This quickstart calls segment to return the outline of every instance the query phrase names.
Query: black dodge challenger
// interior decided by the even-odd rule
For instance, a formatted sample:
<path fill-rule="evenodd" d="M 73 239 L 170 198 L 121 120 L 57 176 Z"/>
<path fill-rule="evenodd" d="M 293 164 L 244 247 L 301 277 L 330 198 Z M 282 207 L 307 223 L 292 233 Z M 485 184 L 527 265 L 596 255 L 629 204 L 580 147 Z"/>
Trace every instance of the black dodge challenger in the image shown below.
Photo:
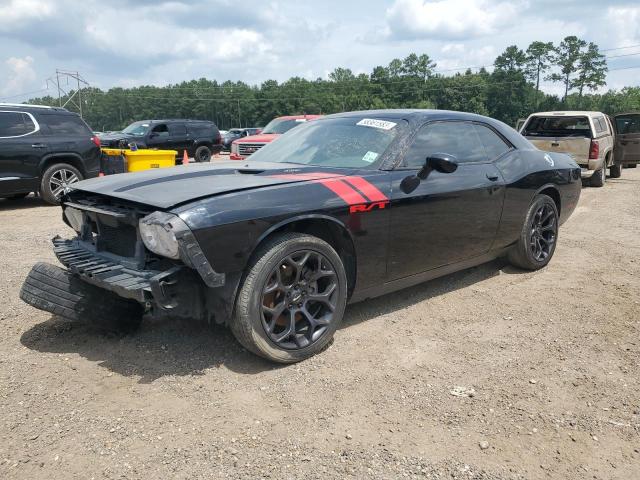
<path fill-rule="evenodd" d="M 143 314 L 198 319 L 227 324 L 243 346 L 262 357 L 285 363 L 300 361 L 326 348 L 340 324 L 347 303 L 374 297 L 506 255 L 515 266 L 535 271 L 549 263 L 557 244 L 559 225 L 573 213 L 581 191 L 580 167 L 567 155 L 539 151 L 511 128 L 496 120 L 468 113 L 428 110 L 387 110 L 337 114 L 303 125 L 256 152 L 249 162 L 218 162 L 111 176 L 77 183 L 63 201 L 63 220 L 78 234 L 72 239 L 53 238 L 53 249 L 66 270 L 46 263 L 36 263 L 22 287 L 21 298 L 30 305 L 63 317 L 82 320 L 107 328 L 131 329 L 138 325 Z"/>

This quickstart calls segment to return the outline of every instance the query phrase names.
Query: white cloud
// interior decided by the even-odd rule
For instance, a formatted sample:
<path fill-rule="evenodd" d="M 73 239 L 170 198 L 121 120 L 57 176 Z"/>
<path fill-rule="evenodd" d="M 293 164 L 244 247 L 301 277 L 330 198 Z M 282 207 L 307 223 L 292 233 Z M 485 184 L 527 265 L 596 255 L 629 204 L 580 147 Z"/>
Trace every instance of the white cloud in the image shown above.
<path fill-rule="evenodd" d="M 617 42 L 616 46 L 623 46 L 634 45 L 640 43 L 640 7 L 609 7 L 607 11 L 606 20 L 610 25 L 609 32 L 614 33 Z"/>
<path fill-rule="evenodd" d="M 55 11 L 55 7 L 50 1 L 42 0 L 10 0 L 0 6 L 0 31 L 9 31 L 17 26 L 21 25 L 32 20 L 45 18 L 52 15 Z"/>
<path fill-rule="evenodd" d="M 493 33 L 500 27 L 514 21 L 523 5 L 523 1 L 493 2 L 489 0 L 396 0 L 386 13 L 387 19 L 388 33 L 391 37 L 402 39 L 461 39 L 486 35 Z"/>
<path fill-rule="evenodd" d="M 24 91 L 28 85 L 35 81 L 36 77 L 36 74 L 33 68 L 34 59 L 30 56 L 27 56 L 23 58 L 11 57 L 4 62 L 8 70 L 8 80 L 5 85 L 2 86 L 0 92 L 3 95 L 15 94 Z"/>

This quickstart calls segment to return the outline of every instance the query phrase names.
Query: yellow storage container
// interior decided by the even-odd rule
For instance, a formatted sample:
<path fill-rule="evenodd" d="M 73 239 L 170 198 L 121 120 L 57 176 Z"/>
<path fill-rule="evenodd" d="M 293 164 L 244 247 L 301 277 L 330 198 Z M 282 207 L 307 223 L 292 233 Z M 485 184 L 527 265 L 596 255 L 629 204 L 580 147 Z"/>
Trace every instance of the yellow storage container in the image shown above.
<path fill-rule="evenodd" d="M 177 151 L 171 150 L 163 150 L 141 149 L 135 151 L 124 149 L 102 148 L 102 152 L 106 155 L 115 157 L 123 155 L 126 160 L 126 171 L 130 172 L 141 171 L 156 168 L 161 168 L 172 167 L 176 165 L 176 161 Z"/>

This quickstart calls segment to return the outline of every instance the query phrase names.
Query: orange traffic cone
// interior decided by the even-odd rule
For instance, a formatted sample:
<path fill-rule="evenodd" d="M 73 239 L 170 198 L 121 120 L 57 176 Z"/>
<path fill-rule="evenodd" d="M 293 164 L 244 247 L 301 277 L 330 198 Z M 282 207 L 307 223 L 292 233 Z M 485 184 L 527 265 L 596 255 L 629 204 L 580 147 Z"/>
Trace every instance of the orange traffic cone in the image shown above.
<path fill-rule="evenodd" d="M 183 154 L 183 158 L 182 163 L 183 165 L 187 165 L 189 164 L 189 160 L 188 155 L 186 149 L 185 149 Z"/>

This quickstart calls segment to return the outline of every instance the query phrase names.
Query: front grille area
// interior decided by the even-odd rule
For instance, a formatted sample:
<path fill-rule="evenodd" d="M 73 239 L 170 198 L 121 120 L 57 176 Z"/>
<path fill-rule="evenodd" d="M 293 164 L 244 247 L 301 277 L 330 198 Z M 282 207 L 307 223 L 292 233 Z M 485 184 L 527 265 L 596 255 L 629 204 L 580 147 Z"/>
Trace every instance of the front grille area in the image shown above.
<path fill-rule="evenodd" d="M 265 145 L 265 143 L 238 143 L 238 154 L 245 157 L 250 155 L 254 153 Z"/>
<path fill-rule="evenodd" d="M 100 249 L 114 254 L 126 257 L 131 257 L 135 256 L 135 252 L 137 236 L 136 228 L 132 226 L 124 224 L 114 227 L 101 223 L 99 227 L 98 237 Z"/>

